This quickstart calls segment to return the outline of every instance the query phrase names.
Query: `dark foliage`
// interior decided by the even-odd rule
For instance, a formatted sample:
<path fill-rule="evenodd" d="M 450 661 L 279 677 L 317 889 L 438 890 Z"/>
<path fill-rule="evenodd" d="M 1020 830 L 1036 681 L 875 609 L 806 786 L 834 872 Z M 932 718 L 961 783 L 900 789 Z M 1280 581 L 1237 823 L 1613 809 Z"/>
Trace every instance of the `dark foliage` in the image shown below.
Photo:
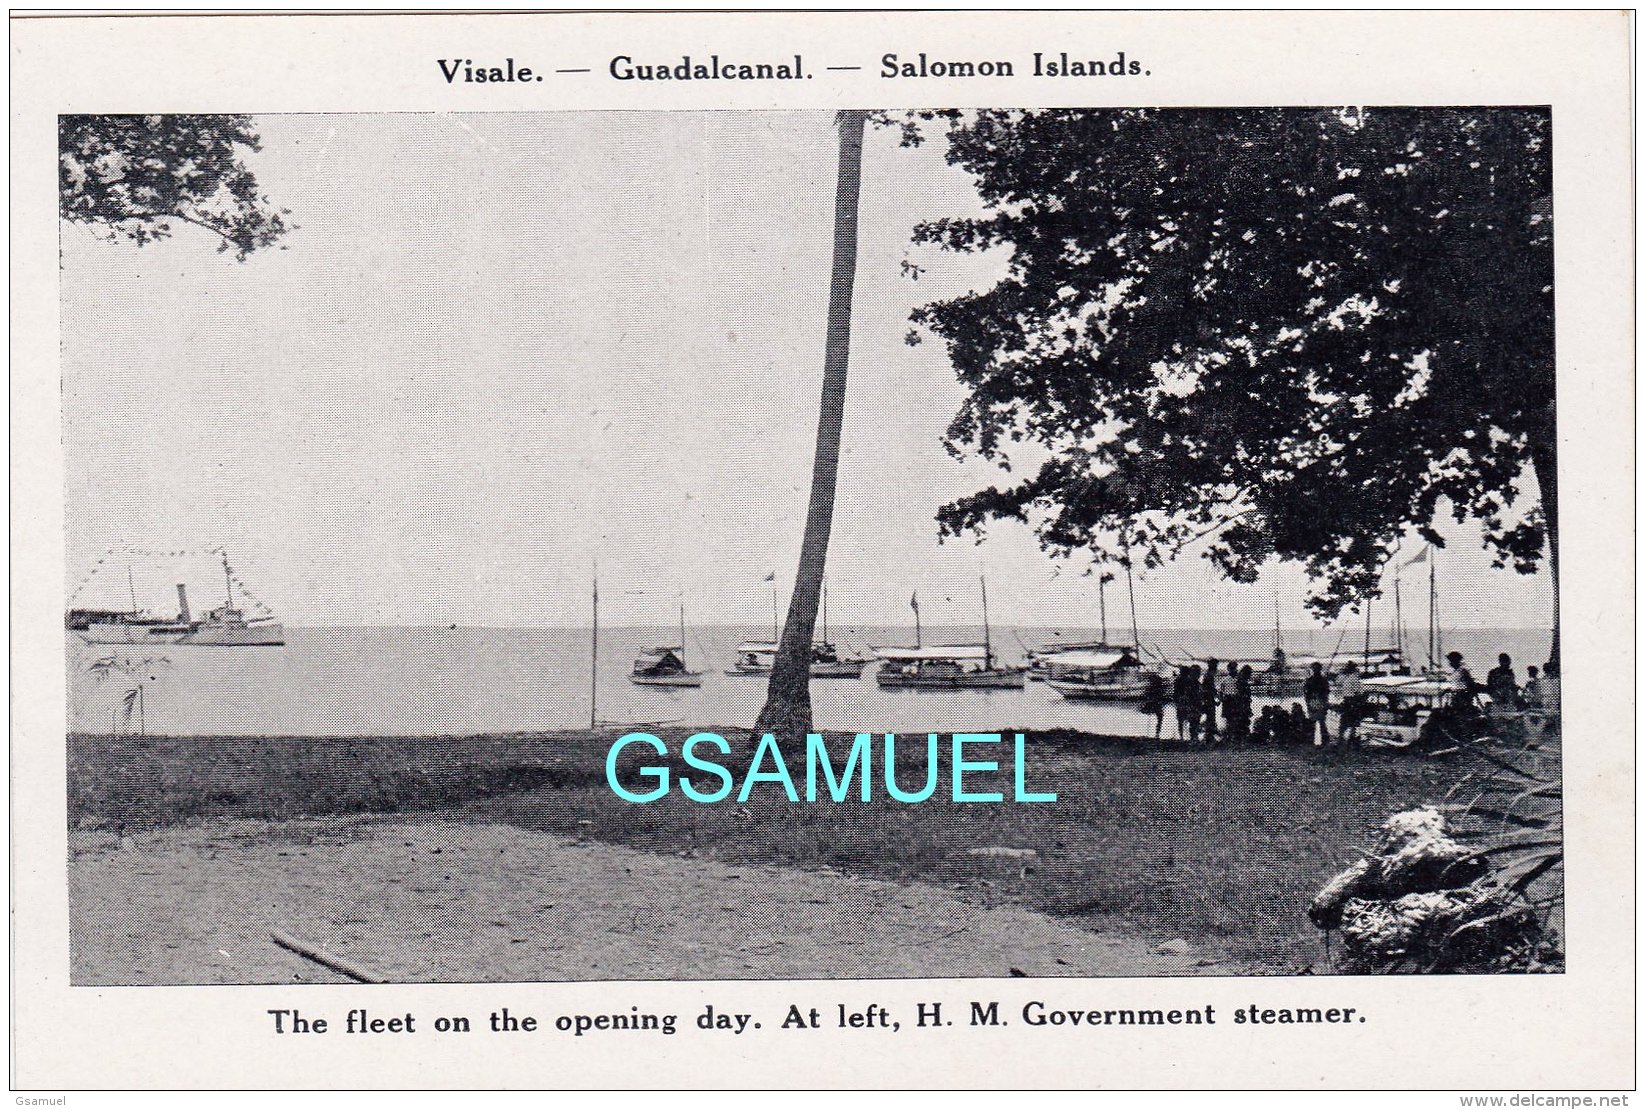
<path fill-rule="evenodd" d="M 986 489 L 942 508 L 938 521 L 950 536 L 1005 517 L 1033 522 L 1046 549 L 1154 566 L 1202 540 L 1206 557 L 1236 581 L 1251 581 L 1270 557 L 1303 562 L 1319 587 L 1310 604 L 1324 617 L 1375 591 L 1380 569 L 1410 527 L 1437 544 L 1436 511 L 1480 522 L 1499 563 L 1532 572 L 1556 521 L 1550 124 L 1545 109 L 990 110 L 939 121 L 950 137 L 949 160 L 972 173 L 988 214 L 919 225 L 914 239 L 957 251 L 1010 250 L 1009 273 L 993 288 L 921 307 L 914 322 L 943 341 L 969 395 L 947 431 L 949 450 L 1031 467 L 1013 486 Z M 1516 504 L 1532 470 L 1543 494 L 1539 507 Z"/>
<path fill-rule="evenodd" d="M 59 151 L 60 213 L 63 220 L 99 228 L 109 240 L 129 239 L 141 245 L 170 236 L 176 221 L 194 225 L 220 236 L 219 251 L 233 251 L 242 262 L 254 251 L 271 246 L 289 230 L 285 211 L 273 209 L 241 157 L 261 147 L 248 115 L 67 115 L 59 117 Z"/>

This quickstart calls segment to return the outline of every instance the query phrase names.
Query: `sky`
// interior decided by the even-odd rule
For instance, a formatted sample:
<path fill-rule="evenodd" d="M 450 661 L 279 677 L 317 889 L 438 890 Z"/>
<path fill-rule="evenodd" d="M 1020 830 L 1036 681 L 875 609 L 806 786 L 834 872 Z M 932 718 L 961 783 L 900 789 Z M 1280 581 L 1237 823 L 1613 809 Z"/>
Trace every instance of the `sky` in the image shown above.
<path fill-rule="evenodd" d="M 665 624 L 682 604 L 693 623 L 768 624 L 773 574 L 783 606 L 798 557 L 814 443 L 829 273 L 837 141 L 830 113 L 605 113 L 257 116 L 264 150 L 247 158 L 264 189 L 298 226 L 277 249 L 237 263 L 197 228 L 143 248 L 62 224 L 63 401 L 69 589 L 73 604 L 124 603 L 128 564 L 144 605 L 172 606 L 172 577 L 215 600 L 221 573 L 136 557 L 96 562 L 117 544 L 162 551 L 227 546 L 239 575 L 290 625 L 584 625 L 597 565 L 603 623 Z M 938 506 L 1008 477 L 981 460 L 954 461 L 940 439 L 963 394 L 939 342 L 904 343 L 913 307 L 993 284 L 1005 260 L 910 245 L 916 221 L 980 211 L 968 175 L 944 162 L 942 141 L 901 149 L 895 131 L 870 131 L 866 142 L 848 400 L 828 580 L 832 621 L 860 625 L 908 624 L 915 590 L 929 624 L 976 623 L 986 576 L 991 618 L 1004 625 L 1094 625 L 1100 604 L 1086 562 L 1048 557 L 1025 524 L 996 523 L 983 541 L 937 539 Z M 1138 622 L 1152 628 L 1269 627 L 1277 596 L 1286 627 L 1308 627 L 1300 570 L 1274 566 L 1254 586 L 1229 585 L 1192 554 L 1136 580 Z M 1439 573 L 1450 627 L 1542 627 L 1550 610 L 1548 578 L 1492 570 L 1476 529 L 1447 523 Z M 1107 589 L 1111 625 L 1127 622 L 1122 580 Z"/>

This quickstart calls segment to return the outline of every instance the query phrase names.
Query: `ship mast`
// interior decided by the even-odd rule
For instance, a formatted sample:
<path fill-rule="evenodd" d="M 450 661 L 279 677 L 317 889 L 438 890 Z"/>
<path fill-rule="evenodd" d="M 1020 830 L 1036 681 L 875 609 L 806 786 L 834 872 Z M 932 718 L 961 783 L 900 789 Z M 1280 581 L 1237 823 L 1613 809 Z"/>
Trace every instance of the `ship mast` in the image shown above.
<path fill-rule="evenodd" d="M 1133 647 L 1140 654 L 1141 650 L 1140 639 L 1140 634 L 1138 629 L 1135 598 L 1133 572 L 1127 544 L 1125 562 L 1130 609 L 1131 622 L 1133 634 Z"/>
<path fill-rule="evenodd" d="M 981 588 L 982 611 L 984 631 L 985 669 L 991 669 L 992 665 L 991 640 L 988 611 L 986 584 L 986 578 L 979 576 Z"/>
<path fill-rule="evenodd" d="M 225 577 L 226 601 L 226 609 L 233 609 L 232 584 L 232 578 L 227 558 L 226 550 L 221 552 L 223 569 Z"/>
<path fill-rule="evenodd" d="M 1436 568 L 1436 556 L 1431 543 L 1429 549 L 1430 582 L 1429 601 L 1429 665 L 1431 673 L 1438 673 L 1439 652 L 1443 649 L 1439 639 L 1437 601 Z"/>

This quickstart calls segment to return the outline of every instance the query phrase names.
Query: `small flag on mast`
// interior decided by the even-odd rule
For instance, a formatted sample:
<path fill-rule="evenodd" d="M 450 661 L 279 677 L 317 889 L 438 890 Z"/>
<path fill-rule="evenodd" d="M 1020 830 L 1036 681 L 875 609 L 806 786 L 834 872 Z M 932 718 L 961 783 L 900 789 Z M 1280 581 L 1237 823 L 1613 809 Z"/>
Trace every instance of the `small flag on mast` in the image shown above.
<path fill-rule="evenodd" d="M 919 605 L 916 591 L 911 597 L 910 604 L 912 609 L 917 613 L 919 609 Z"/>
<path fill-rule="evenodd" d="M 774 582 L 775 574 L 773 570 L 767 574 L 763 580 L 765 582 Z"/>
<path fill-rule="evenodd" d="M 1430 559 L 1432 551 L 1432 545 L 1424 546 L 1422 551 L 1405 562 L 1401 564 L 1399 569 L 1404 569 L 1427 562 Z"/>

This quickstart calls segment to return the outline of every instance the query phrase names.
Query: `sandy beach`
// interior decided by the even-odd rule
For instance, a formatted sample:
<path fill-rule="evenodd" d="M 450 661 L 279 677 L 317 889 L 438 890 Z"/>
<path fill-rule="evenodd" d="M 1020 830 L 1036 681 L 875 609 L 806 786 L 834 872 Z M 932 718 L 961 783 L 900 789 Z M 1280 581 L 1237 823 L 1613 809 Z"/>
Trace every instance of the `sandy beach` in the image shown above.
<path fill-rule="evenodd" d="M 1218 959 L 1199 945 L 1179 954 L 1154 951 L 1162 940 L 1081 929 L 1019 906 L 981 906 L 928 884 L 875 881 L 841 874 L 652 854 L 601 842 L 584 843 L 510 826 L 437 819 L 358 817 L 266 821 L 222 819 L 119 836 L 99 830 L 71 834 L 72 980 L 84 985 L 306 982 L 343 982 L 341 975 L 273 944 L 270 930 L 282 929 L 393 982 L 547 981 L 676 978 L 978 977 L 1206 973 Z"/>

